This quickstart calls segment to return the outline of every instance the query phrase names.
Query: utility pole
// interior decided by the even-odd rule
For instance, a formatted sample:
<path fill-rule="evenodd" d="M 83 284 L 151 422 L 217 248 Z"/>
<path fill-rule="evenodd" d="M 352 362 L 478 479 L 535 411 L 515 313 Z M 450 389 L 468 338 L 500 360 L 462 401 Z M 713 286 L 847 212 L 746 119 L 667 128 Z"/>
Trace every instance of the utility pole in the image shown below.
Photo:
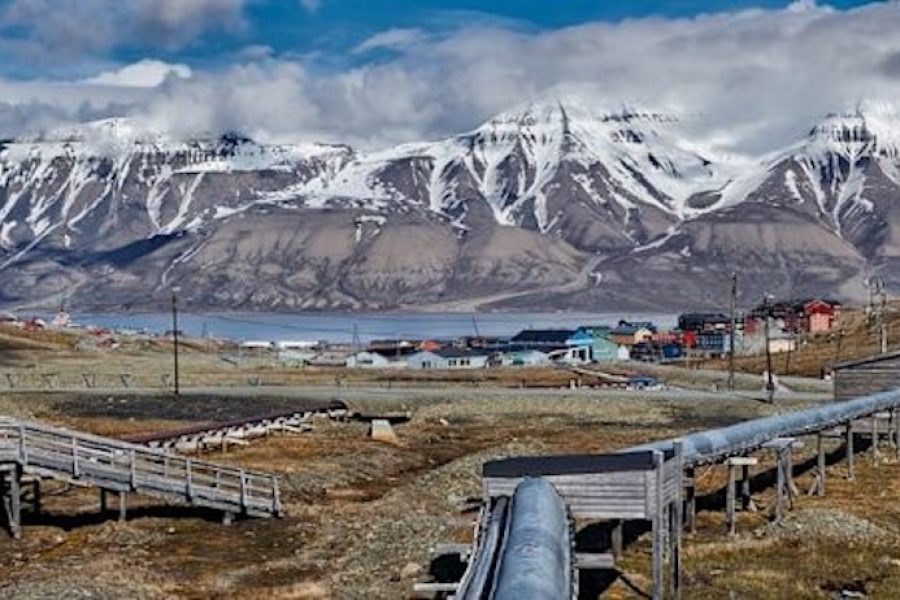
<path fill-rule="evenodd" d="M 735 388 L 735 346 L 736 324 L 736 308 L 737 286 L 737 273 L 733 272 L 731 276 L 730 322 L 729 343 L 729 354 L 728 367 L 729 371 L 728 378 L 728 389 L 732 392 Z"/>
<path fill-rule="evenodd" d="M 878 314 L 879 314 L 880 336 L 880 352 L 883 354 L 887 353 L 888 349 L 887 320 L 886 316 L 887 310 L 887 297 L 883 280 L 880 286 L 880 302 Z"/>
<path fill-rule="evenodd" d="M 770 324 L 771 310 L 769 302 L 771 296 L 766 294 L 763 301 L 765 346 L 767 377 L 766 388 L 767 400 L 769 404 L 774 404 L 774 395 L 775 389 L 772 370 L 772 359 L 770 345 Z"/>
<path fill-rule="evenodd" d="M 177 303 L 177 293 L 180 288 L 174 287 L 172 290 L 172 311 L 173 333 L 173 348 L 174 370 L 174 392 L 175 396 L 180 396 L 179 368 L 179 335 L 178 326 Z"/>

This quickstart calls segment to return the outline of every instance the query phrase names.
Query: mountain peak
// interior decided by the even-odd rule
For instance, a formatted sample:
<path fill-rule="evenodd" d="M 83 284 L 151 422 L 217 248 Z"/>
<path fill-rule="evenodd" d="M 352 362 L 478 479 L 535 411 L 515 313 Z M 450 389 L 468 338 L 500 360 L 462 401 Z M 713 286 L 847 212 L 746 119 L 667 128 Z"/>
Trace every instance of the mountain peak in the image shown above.
<path fill-rule="evenodd" d="M 809 137 L 812 142 L 825 145 L 831 150 L 857 152 L 867 150 L 893 156 L 900 154 L 900 112 L 893 104 L 883 101 L 865 101 L 858 104 L 855 110 L 830 114 L 816 124 L 810 132 Z"/>

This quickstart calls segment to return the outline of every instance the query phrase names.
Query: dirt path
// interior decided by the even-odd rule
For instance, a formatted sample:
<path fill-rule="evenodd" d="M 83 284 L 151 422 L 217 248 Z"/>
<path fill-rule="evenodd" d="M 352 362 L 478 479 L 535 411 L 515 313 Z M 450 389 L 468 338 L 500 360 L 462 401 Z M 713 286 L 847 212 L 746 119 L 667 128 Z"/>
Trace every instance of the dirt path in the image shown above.
<path fill-rule="evenodd" d="M 425 310 L 429 312 L 476 312 L 480 307 L 516 299 L 536 294 L 551 293 L 565 294 L 580 290 L 590 284 L 590 276 L 596 267 L 607 257 L 595 255 L 591 257 L 572 280 L 565 284 L 540 287 L 534 289 L 505 292 L 482 297 L 457 300 L 433 304 L 424 307 L 418 306 L 406 306 L 407 309 Z"/>

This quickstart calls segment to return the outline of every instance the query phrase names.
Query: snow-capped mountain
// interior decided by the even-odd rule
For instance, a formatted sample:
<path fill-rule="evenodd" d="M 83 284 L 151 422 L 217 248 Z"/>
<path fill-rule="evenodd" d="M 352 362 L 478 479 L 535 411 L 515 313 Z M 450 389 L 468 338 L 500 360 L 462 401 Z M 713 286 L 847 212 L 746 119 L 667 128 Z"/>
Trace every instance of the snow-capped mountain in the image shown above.
<path fill-rule="evenodd" d="M 177 141 L 142 131 L 126 120 L 113 119 L 53 132 L 43 136 L 0 143 L 0 249 L 15 256 L 40 243 L 64 249 L 111 248 L 133 241 L 199 227 L 210 221 L 248 208 L 266 192 L 338 170 L 353 156 L 349 148 L 318 145 L 264 146 L 231 134 L 208 140 Z"/>
<path fill-rule="evenodd" d="M 145 305 L 178 281 L 190 284 L 189 300 L 198 306 L 262 308 L 383 308 L 403 305 L 458 307 L 475 298 L 489 305 L 613 308 L 624 302 L 652 307 L 716 304 L 719 291 L 696 294 L 733 269 L 746 273 L 748 298 L 762 291 L 857 296 L 871 271 L 900 284 L 900 237 L 900 118 L 891 106 L 868 104 L 851 113 L 828 116 L 797 143 L 752 163 L 724 159 L 686 139 L 676 114 L 631 106 L 611 110 L 569 100 L 529 104 L 496 116 L 475 130 L 438 141 L 408 144 L 371 153 L 326 144 L 262 145 L 236 135 L 184 141 L 144 130 L 131 120 L 107 120 L 0 144 L 0 302 L 51 304 L 63 299 L 84 306 Z"/>
<path fill-rule="evenodd" d="M 463 229 L 476 226 L 488 218 L 501 225 L 518 226 L 565 239 L 583 251 L 621 250 L 650 240 L 687 215 L 698 212 L 688 204 L 694 194 L 721 187 L 727 181 L 710 160 L 680 141 L 672 130 L 677 126 L 677 116 L 628 108 L 612 112 L 592 109 L 573 103 L 554 102 L 530 105 L 499 115 L 472 132 L 432 143 L 410 144 L 356 158 L 333 178 L 315 178 L 272 194 L 273 199 L 303 199 L 306 206 L 323 206 L 338 198 L 371 201 L 379 208 L 400 206 L 423 209 L 445 217 Z"/>

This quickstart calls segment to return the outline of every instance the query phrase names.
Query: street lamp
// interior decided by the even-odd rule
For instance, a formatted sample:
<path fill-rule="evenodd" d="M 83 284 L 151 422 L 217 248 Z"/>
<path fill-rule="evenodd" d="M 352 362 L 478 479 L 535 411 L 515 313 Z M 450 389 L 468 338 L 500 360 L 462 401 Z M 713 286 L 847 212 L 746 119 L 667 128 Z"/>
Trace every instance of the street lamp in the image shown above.
<path fill-rule="evenodd" d="M 763 300 L 764 326 L 766 365 L 767 374 L 766 391 L 768 403 L 773 404 L 775 388 L 772 370 L 772 359 L 770 345 L 770 319 L 772 310 L 770 306 L 769 301 L 774 298 L 770 294 L 766 294 Z"/>
<path fill-rule="evenodd" d="M 173 348 L 174 370 L 174 393 L 176 397 L 180 394 L 179 375 L 179 359 L 178 352 L 179 348 L 178 343 L 179 334 L 178 327 L 177 302 L 177 293 L 181 290 L 177 286 L 172 288 L 172 308 Z"/>

